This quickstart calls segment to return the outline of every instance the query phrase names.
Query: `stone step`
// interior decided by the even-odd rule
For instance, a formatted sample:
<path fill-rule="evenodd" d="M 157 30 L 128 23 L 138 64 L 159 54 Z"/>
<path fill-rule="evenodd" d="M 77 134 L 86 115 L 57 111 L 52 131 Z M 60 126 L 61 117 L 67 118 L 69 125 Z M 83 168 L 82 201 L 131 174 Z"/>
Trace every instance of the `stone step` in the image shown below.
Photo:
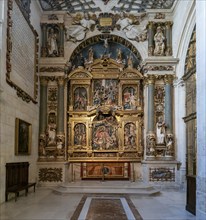
<path fill-rule="evenodd" d="M 66 183 L 62 184 L 52 190 L 56 193 L 62 194 L 83 193 L 89 193 L 108 194 L 132 194 L 137 195 L 152 196 L 157 195 L 161 192 L 160 191 L 149 185 L 137 183 L 121 183 L 114 181 L 110 182 L 110 181 L 106 182 L 82 182 Z"/>

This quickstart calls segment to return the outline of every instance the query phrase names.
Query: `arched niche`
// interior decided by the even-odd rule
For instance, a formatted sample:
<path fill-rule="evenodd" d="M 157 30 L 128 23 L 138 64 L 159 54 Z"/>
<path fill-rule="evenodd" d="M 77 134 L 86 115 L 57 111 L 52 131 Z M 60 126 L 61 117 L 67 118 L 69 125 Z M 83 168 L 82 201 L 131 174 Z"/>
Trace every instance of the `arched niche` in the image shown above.
<path fill-rule="evenodd" d="M 123 61 L 125 66 L 129 66 L 128 62 L 129 58 L 130 57 L 133 61 L 133 67 L 137 69 L 142 61 L 140 54 L 136 48 L 132 43 L 125 39 L 119 36 L 113 35 L 103 34 L 105 35 L 97 35 L 90 38 L 89 38 L 77 46 L 75 50 L 73 52 L 70 58 L 73 68 L 77 68 L 79 66 L 84 66 L 84 62 L 89 59 L 89 51 L 92 47 L 93 51 L 93 55 L 94 59 L 98 59 L 103 57 L 105 55 L 115 60 L 118 60 L 118 56 L 120 49 L 122 53 L 122 59 Z M 105 52 L 105 40 L 107 40 L 108 45 L 109 49 Z"/>

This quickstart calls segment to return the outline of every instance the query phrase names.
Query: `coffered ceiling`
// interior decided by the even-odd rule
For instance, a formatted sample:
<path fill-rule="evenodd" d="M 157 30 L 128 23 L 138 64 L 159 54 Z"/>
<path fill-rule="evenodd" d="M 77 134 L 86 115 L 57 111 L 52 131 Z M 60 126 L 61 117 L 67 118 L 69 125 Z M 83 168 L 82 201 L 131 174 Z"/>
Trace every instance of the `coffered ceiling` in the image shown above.
<path fill-rule="evenodd" d="M 175 0 L 39 0 L 42 8 L 45 11 L 66 11 L 71 13 L 80 12 L 110 12 L 112 11 L 117 12 L 119 11 L 130 12 L 134 11 L 139 12 L 143 12 L 147 9 L 168 9 L 172 7 Z"/>

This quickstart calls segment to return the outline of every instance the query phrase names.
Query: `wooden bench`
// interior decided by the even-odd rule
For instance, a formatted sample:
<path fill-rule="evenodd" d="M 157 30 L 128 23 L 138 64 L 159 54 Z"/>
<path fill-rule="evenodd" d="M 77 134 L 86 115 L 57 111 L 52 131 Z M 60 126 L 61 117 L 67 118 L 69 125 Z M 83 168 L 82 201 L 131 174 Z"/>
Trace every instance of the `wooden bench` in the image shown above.
<path fill-rule="evenodd" d="M 8 197 L 9 193 L 14 193 L 15 195 L 15 201 L 17 201 L 17 197 L 19 196 L 19 192 L 25 190 L 25 195 L 26 197 L 28 193 L 28 189 L 31 187 L 34 187 L 34 193 L 35 191 L 36 183 L 30 183 L 28 182 L 29 172 L 29 163 L 27 162 L 18 162 L 16 163 L 6 163 L 6 190 L 5 195 L 6 199 L 4 200 L 8 201 Z"/>

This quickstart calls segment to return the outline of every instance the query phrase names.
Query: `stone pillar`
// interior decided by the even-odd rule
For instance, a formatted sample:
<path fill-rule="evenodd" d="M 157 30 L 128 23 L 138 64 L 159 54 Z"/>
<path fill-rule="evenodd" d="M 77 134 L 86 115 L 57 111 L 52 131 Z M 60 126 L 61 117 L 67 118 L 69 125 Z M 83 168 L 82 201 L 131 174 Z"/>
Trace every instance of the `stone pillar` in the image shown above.
<path fill-rule="evenodd" d="M 170 158 L 168 159 L 174 159 L 174 144 L 173 125 L 173 116 L 172 118 L 173 112 L 173 100 L 172 102 L 173 96 L 172 97 L 173 91 L 172 85 L 173 81 L 173 75 L 165 75 L 164 81 L 165 79 L 165 116 L 166 134 L 165 140 L 166 142 L 166 147 L 165 156 L 168 157 Z"/>
<path fill-rule="evenodd" d="M 165 51 L 166 56 L 172 56 L 172 27 L 173 23 L 170 21 L 169 21 L 165 23 L 166 29 L 166 53 Z"/>
<path fill-rule="evenodd" d="M 154 87 L 155 79 L 154 75 L 149 75 L 147 80 L 148 88 L 148 98 L 147 115 L 147 144 L 146 142 L 147 147 L 146 152 L 146 156 L 153 157 L 155 156 L 155 142 L 154 125 Z"/>
<path fill-rule="evenodd" d="M 61 158 L 62 159 L 64 158 L 65 150 L 65 141 L 64 124 L 64 77 L 59 77 L 58 80 L 58 98 L 57 115 L 57 154 L 58 154 L 57 158 Z"/>
<path fill-rule="evenodd" d="M 60 24 L 60 41 L 59 52 L 59 56 L 62 57 L 64 56 L 64 25 L 62 24 Z"/>
<path fill-rule="evenodd" d="M 149 132 L 153 132 L 154 130 L 154 87 L 155 79 L 153 75 L 149 76 L 148 80 L 147 84 L 148 82 L 148 110 L 147 114 L 148 118 L 147 125 L 147 131 Z"/>
<path fill-rule="evenodd" d="M 173 79 L 173 75 L 165 75 L 165 80 L 164 78 L 165 82 L 165 119 L 166 129 L 172 133 L 173 129 L 172 116 L 173 112 L 172 91 L 173 91 L 172 87 Z"/>
<path fill-rule="evenodd" d="M 206 28 L 205 30 L 206 22 L 206 1 L 196 1 L 196 59 L 197 65 L 196 63 L 197 83 L 197 98 L 196 102 L 197 118 L 197 176 L 196 183 L 197 181 L 196 196 L 196 213 L 197 219 L 206 219 L 206 125 L 205 127 L 206 121 L 206 103 L 205 99 L 206 89 L 205 84 L 206 86 L 206 62 L 205 64 L 206 56 Z"/>
<path fill-rule="evenodd" d="M 154 49 L 154 22 L 150 21 L 148 24 L 147 29 L 148 27 L 148 55 L 151 56 L 153 55 Z"/>
<path fill-rule="evenodd" d="M 40 108 L 39 125 L 39 157 L 41 158 L 45 158 L 46 154 L 45 152 L 46 142 L 46 138 L 47 120 L 47 92 L 48 82 L 45 77 L 40 77 Z"/>
<path fill-rule="evenodd" d="M 41 24 L 42 36 L 42 40 L 41 55 L 42 57 L 46 57 L 47 55 L 47 44 L 46 46 L 47 42 L 47 26 L 46 28 L 47 25 L 45 24 Z"/>

